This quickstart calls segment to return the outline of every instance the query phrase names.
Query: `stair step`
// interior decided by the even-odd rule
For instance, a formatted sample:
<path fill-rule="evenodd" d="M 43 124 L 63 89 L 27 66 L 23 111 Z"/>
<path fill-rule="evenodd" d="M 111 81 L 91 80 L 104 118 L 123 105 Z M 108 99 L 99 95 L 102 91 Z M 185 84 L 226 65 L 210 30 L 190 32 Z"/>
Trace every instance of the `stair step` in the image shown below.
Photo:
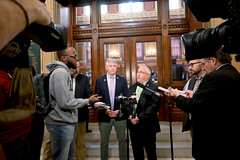
<path fill-rule="evenodd" d="M 98 160 L 101 158 L 97 157 L 86 157 L 86 160 Z M 192 158 L 174 158 L 174 160 L 195 160 Z M 157 158 L 157 160 L 171 160 L 171 158 Z M 119 158 L 111 158 L 111 157 L 107 160 L 119 160 Z M 134 158 L 130 157 L 129 160 L 134 160 Z"/>
<path fill-rule="evenodd" d="M 173 147 L 174 156 L 176 156 L 179 158 L 191 158 L 191 142 L 174 142 Z M 171 154 L 171 146 L 169 142 L 158 142 L 156 143 L 157 157 L 160 158 L 170 158 Z M 98 142 L 91 142 L 93 143 L 88 143 L 86 144 L 87 152 L 87 157 L 95 157 L 100 156 L 100 143 Z M 118 143 L 116 142 L 110 142 L 109 145 L 109 157 L 118 157 Z M 129 145 L 129 149 L 130 157 L 132 157 L 132 148 L 130 143 Z"/>
<path fill-rule="evenodd" d="M 178 133 L 172 133 L 173 141 L 178 142 L 191 142 L 192 140 L 190 136 L 190 133 L 188 132 L 184 132 L 180 134 Z M 98 131 L 99 132 L 94 132 L 86 134 L 85 136 L 85 140 L 88 142 L 99 142 L 100 138 L 100 132 Z M 170 140 L 170 135 L 169 133 L 165 133 L 159 132 L 161 133 L 157 133 L 156 137 L 156 141 L 165 142 L 169 142 Z M 117 141 L 117 137 L 115 131 L 113 130 L 110 136 L 109 141 L 110 142 L 115 142 Z"/>
<path fill-rule="evenodd" d="M 182 127 L 182 122 L 172 122 L 172 129 L 173 145 L 174 159 L 177 160 L 193 160 L 192 156 L 191 155 L 191 146 L 192 140 L 189 132 L 183 132 L 181 131 Z M 160 121 L 161 132 L 157 133 L 156 146 L 158 160 L 170 160 L 171 156 L 170 132 L 169 126 L 169 122 L 164 122 Z M 98 123 L 89 123 L 89 127 L 92 131 L 91 133 L 87 133 L 85 137 L 87 152 L 87 160 L 95 160 L 99 159 L 100 155 L 100 134 L 98 126 Z M 111 133 L 109 141 L 109 155 L 110 159 L 108 160 L 114 160 L 119 159 L 118 156 L 118 146 L 116 134 L 114 127 L 113 126 Z M 130 160 L 131 160 L 133 156 L 132 152 L 131 141 L 129 144 L 129 154 Z"/>

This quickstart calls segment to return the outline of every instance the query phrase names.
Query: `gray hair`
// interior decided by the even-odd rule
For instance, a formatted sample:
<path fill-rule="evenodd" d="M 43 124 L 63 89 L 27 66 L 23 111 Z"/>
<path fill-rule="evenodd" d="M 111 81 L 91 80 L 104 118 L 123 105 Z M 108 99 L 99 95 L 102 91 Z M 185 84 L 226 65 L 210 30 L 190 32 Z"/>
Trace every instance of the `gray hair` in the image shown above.
<path fill-rule="evenodd" d="M 147 68 L 147 71 L 151 76 L 152 70 L 151 66 L 150 66 L 146 64 L 140 64 L 139 67 L 144 66 Z"/>
<path fill-rule="evenodd" d="M 111 58 L 107 58 L 105 62 L 106 67 L 108 64 L 109 63 L 116 63 L 117 65 L 117 61 L 115 59 Z"/>

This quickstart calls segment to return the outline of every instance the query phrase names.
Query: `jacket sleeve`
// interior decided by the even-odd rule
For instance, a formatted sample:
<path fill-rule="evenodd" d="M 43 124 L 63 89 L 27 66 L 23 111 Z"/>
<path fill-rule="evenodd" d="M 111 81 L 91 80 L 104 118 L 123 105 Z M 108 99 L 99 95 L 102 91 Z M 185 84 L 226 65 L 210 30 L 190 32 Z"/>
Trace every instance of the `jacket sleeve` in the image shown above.
<path fill-rule="evenodd" d="M 147 92 L 145 92 L 144 99 L 145 103 L 143 104 L 144 106 L 144 110 L 142 112 L 138 113 L 138 117 L 140 121 L 143 121 L 153 117 L 158 111 L 160 107 L 160 104 L 161 98 L 158 98 L 160 97 L 154 95 L 154 94 Z M 153 90 L 157 91 L 157 89 L 155 89 Z"/>
<path fill-rule="evenodd" d="M 99 80 L 97 78 L 95 86 L 95 94 L 99 94 L 100 90 L 99 85 Z"/>
<path fill-rule="evenodd" d="M 90 101 L 87 99 L 80 99 L 82 98 L 75 99 L 73 95 L 74 95 L 70 88 L 70 84 L 68 84 L 68 73 L 63 68 L 62 70 L 64 71 L 52 73 L 50 77 L 50 85 L 49 83 L 50 89 L 50 99 L 56 101 L 59 108 L 64 109 L 73 109 L 80 108 L 86 105 Z"/>
<path fill-rule="evenodd" d="M 193 113 L 194 111 L 199 109 L 200 106 L 201 108 L 207 103 L 211 103 L 212 101 L 212 95 L 216 94 L 214 90 L 216 88 L 217 80 L 213 76 L 207 75 L 206 75 L 199 86 L 198 90 L 195 92 L 192 98 L 187 98 L 181 95 L 174 99 L 176 102 L 177 107 L 182 110 L 189 113 Z"/>
<path fill-rule="evenodd" d="M 92 94 L 92 92 L 90 86 L 89 80 L 87 76 L 85 76 L 86 81 L 85 82 L 85 89 L 86 93 L 85 91 L 86 97 L 90 97 Z"/>
<path fill-rule="evenodd" d="M 124 77 L 123 82 L 123 90 L 124 96 L 127 96 L 128 92 L 128 88 L 126 79 Z"/>

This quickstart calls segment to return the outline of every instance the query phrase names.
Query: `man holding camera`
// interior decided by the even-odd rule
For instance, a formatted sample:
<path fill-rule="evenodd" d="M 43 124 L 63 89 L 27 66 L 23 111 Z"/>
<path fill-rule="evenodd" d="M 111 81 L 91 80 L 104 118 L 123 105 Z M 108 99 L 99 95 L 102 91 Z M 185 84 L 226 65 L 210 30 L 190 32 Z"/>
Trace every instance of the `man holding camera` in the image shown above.
<path fill-rule="evenodd" d="M 160 127 L 158 118 L 157 113 L 159 109 L 161 99 L 150 92 L 141 88 L 134 83 L 129 89 L 128 96 L 131 96 L 135 92 L 137 96 L 137 103 L 136 116 L 134 119 L 130 114 L 130 126 L 129 124 L 130 132 L 130 136 L 132 144 L 134 159 L 139 160 L 144 160 L 144 149 L 146 150 L 147 156 L 149 160 L 157 160 L 156 149 L 156 133 L 160 131 Z M 150 79 L 151 75 L 151 67 L 145 64 L 141 64 L 138 69 L 137 74 L 137 81 L 147 87 L 154 91 L 158 91 L 158 86 L 153 83 Z"/>
<path fill-rule="evenodd" d="M 238 129 L 238 113 L 236 108 L 239 106 L 239 95 L 235 93 L 240 90 L 240 75 L 236 68 L 231 65 L 231 55 L 224 53 L 219 49 L 214 52 L 208 52 L 208 54 L 200 53 L 196 56 L 196 52 L 191 54 L 192 59 L 202 58 L 201 62 L 207 73 L 204 77 L 195 93 L 190 96 L 192 98 L 187 98 L 181 95 L 177 89 L 172 92 L 164 94 L 174 97 L 177 107 L 184 111 L 192 114 L 192 128 L 193 132 L 192 143 L 192 155 L 196 160 L 217 159 L 235 159 L 238 155 L 238 148 L 235 146 L 239 140 Z"/>
<path fill-rule="evenodd" d="M 119 149 L 119 156 L 120 160 L 126 160 L 127 154 L 125 134 L 126 124 L 126 116 L 124 113 L 122 116 L 122 109 L 120 108 L 120 104 L 115 100 L 115 97 L 118 97 L 122 92 L 124 96 L 127 94 L 128 90 L 126 79 L 116 74 L 117 68 L 117 61 L 111 58 L 107 58 L 105 65 L 105 68 L 107 72 L 107 74 L 101 77 L 96 80 L 95 93 L 102 97 L 101 101 L 110 106 L 112 107 L 109 109 L 103 109 L 98 111 L 98 115 L 99 127 L 101 138 L 101 160 L 108 160 L 108 147 L 109 139 L 112 128 L 112 126 L 114 126 L 116 133 L 118 141 Z"/>

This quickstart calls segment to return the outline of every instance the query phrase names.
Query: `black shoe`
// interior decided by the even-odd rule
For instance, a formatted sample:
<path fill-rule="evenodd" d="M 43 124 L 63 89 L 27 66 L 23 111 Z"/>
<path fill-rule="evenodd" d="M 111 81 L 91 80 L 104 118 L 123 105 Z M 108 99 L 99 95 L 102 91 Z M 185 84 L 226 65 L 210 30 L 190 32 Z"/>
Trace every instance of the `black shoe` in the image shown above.
<path fill-rule="evenodd" d="M 86 133 L 91 133 L 93 131 L 91 130 L 86 130 Z"/>

